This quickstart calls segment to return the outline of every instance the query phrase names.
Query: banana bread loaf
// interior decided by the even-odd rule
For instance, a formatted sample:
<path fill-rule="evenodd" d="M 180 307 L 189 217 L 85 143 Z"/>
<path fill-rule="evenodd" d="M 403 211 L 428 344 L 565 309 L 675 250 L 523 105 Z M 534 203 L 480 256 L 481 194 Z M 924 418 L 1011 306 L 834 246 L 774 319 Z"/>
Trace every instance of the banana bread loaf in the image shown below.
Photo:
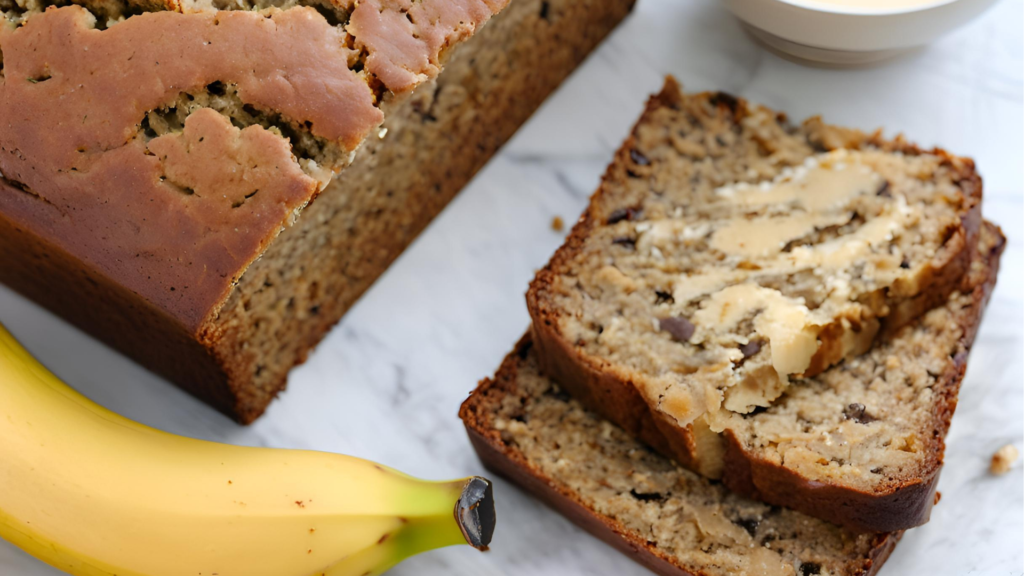
<path fill-rule="evenodd" d="M 286 375 L 535 108 L 628 11 L 633 0 L 517 0 L 481 28 L 508 0 L 333 0 L 58 1 L 0 0 L 0 153 L 0 280 L 121 350 L 242 422 L 253 421 L 285 384 Z"/>
<path fill-rule="evenodd" d="M 722 487 L 655 454 L 614 425 L 589 411 L 538 371 L 535 349 L 527 336 L 505 360 L 493 380 L 484 380 L 459 411 L 476 452 L 487 467 L 526 489 L 588 531 L 662 576 L 847 576 L 876 574 L 900 537 L 900 533 L 878 534 L 855 533 L 800 513 L 737 496 Z"/>
<path fill-rule="evenodd" d="M 795 128 L 782 115 L 723 94 L 683 95 L 672 78 L 650 103 L 566 243 L 532 282 L 528 299 L 541 369 L 591 408 L 679 462 L 738 491 L 858 529 L 890 531 L 914 526 L 928 519 L 949 410 L 934 398 L 954 398 L 966 353 L 976 327 L 989 276 L 970 273 L 972 259 L 982 268 L 1002 246 L 1002 234 L 990 226 L 979 245 L 981 183 L 970 160 L 810 120 Z M 901 328 L 943 301 L 947 305 L 932 312 L 949 320 L 942 331 L 926 322 L 907 329 L 921 340 L 907 340 Z M 825 396 L 820 387 L 843 389 Z"/>

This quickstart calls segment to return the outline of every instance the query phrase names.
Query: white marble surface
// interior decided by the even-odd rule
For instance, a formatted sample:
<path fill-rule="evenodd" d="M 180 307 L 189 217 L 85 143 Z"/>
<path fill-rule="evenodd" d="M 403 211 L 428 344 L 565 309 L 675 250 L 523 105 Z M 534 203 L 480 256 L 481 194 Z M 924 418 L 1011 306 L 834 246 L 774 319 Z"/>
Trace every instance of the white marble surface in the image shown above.
<path fill-rule="evenodd" d="M 882 574 L 1017 575 L 1024 573 L 1024 466 L 998 478 L 987 474 L 987 457 L 1006 442 L 1022 447 L 1024 284 L 1024 167 L 1021 0 L 1003 0 L 986 15 L 935 45 L 880 68 L 838 71 L 806 68 L 770 55 L 751 42 L 727 13 L 713 0 L 640 0 L 636 12 L 598 49 L 331 333 L 306 364 L 293 372 L 288 390 L 253 427 L 242 428 L 1 286 L 0 320 L 61 377 L 98 402 L 141 421 L 174 432 L 240 444 L 321 449 L 367 457 L 430 479 L 481 473 L 455 412 L 479 378 L 489 375 L 529 322 L 522 296 L 534 269 L 542 265 L 561 241 L 549 224 L 556 214 L 571 222 L 583 207 L 611 155 L 666 72 L 676 75 L 688 89 L 722 89 L 789 112 L 795 119 L 819 112 L 835 123 L 905 132 L 922 145 L 941 145 L 975 158 L 985 179 L 985 216 L 1001 224 L 1010 239 L 998 285 L 977 342 L 948 441 L 947 462 L 939 487 L 944 496 L 928 524 L 907 534 Z M 502 480 L 496 481 L 499 521 L 492 552 L 480 555 L 466 546 L 429 553 L 405 562 L 393 573 L 415 575 L 639 575 L 647 572 Z M 57 573 L 0 541 L 0 575 L 41 576 Z"/>

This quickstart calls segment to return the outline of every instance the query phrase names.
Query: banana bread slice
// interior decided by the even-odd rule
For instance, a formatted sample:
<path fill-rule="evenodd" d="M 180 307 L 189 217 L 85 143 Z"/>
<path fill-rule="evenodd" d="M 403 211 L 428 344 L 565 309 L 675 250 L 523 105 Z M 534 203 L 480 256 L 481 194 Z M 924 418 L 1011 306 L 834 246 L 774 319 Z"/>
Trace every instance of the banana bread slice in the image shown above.
<path fill-rule="evenodd" d="M 722 479 L 733 489 L 856 528 L 889 531 L 925 522 L 934 486 L 919 446 L 905 450 L 916 465 L 880 461 L 868 467 L 839 456 L 797 459 L 797 451 L 775 456 L 775 472 L 758 487 L 735 472 L 741 462 L 757 460 L 751 452 L 726 448 L 744 443 L 733 439 L 746 424 L 764 421 L 810 381 L 834 379 L 861 364 L 852 362 L 882 336 L 890 336 L 956 291 L 979 245 L 981 183 L 970 160 L 827 125 L 814 118 L 794 128 L 781 115 L 722 94 L 682 95 L 673 79 L 651 101 L 566 243 L 534 280 L 527 296 L 542 370 L 596 411 L 695 471 L 719 479 L 728 464 L 734 471 Z M 977 325 L 966 316 L 932 351 L 938 366 L 962 345 L 958 326 Z M 856 423 L 860 411 L 853 399 L 836 410 Z M 1002 235 L 991 229 L 983 250 L 999 250 Z M 915 380 L 914 390 L 931 388 L 927 375 Z M 797 432 L 807 414 L 789 413 Z M 838 494 L 816 488 L 821 481 L 837 487 Z M 960 294 L 967 312 L 970 316 L 971 297 Z M 844 504 L 857 504 L 856 515 L 841 509 Z M 920 420 L 906 425 L 920 432 Z"/>
<path fill-rule="evenodd" d="M 0 0 L 0 281 L 40 303 L 240 421 L 252 422 L 285 385 L 287 374 L 572 69 L 628 12 L 634 0 L 238 0 L 121 0 L 94 2 Z"/>
<path fill-rule="evenodd" d="M 662 576 L 813 576 L 847 576 L 876 574 L 902 534 L 856 533 L 794 511 L 746 499 L 651 452 L 619 428 L 589 411 L 538 371 L 536 350 L 527 336 L 505 360 L 493 380 L 484 380 L 459 411 L 477 454 L 489 469 L 515 482 L 588 531 Z"/>

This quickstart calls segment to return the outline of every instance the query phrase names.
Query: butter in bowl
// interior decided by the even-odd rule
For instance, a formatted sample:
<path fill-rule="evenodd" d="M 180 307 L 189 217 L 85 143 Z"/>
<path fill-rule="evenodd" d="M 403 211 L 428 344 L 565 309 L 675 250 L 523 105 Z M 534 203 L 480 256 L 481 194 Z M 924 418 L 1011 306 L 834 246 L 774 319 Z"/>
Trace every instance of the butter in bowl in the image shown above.
<path fill-rule="evenodd" d="M 994 4 L 996 0 L 723 0 L 728 9 L 742 21 L 752 35 L 770 49 L 797 60 L 817 64 L 847 66 L 865 65 L 880 62 L 929 43 L 971 20 Z"/>

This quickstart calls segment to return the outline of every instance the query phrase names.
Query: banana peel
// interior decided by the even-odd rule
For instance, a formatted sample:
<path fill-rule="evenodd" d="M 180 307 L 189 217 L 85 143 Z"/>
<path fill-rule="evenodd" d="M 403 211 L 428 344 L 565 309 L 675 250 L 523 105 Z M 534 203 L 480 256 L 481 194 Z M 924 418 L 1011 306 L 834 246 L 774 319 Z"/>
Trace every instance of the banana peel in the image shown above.
<path fill-rule="evenodd" d="M 491 483 L 479 476 L 446 482 L 427 482 L 363 459 L 322 452 L 232 446 L 169 434 L 134 422 L 102 407 L 71 389 L 45 368 L 0 325 L 0 536 L 46 563 L 75 576 L 370 576 L 380 574 L 409 556 L 440 547 L 467 543 L 483 551 L 489 545 L 495 522 Z"/>

